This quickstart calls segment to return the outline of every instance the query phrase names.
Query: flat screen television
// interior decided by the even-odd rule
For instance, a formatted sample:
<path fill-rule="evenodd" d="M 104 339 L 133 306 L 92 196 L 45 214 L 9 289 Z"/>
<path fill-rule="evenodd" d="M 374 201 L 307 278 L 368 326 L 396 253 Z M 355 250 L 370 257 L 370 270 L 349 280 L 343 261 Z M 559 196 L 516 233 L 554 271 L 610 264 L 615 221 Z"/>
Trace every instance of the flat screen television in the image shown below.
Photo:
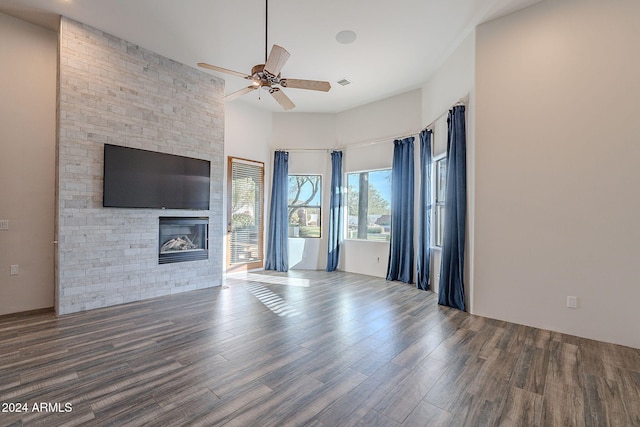
<path fill-rule="evenodd" d="M 104 170 L 103 207 L 175 209 L 208 210 L 210 199 L 210 161 L 114 145 L 104 144 Z"/>

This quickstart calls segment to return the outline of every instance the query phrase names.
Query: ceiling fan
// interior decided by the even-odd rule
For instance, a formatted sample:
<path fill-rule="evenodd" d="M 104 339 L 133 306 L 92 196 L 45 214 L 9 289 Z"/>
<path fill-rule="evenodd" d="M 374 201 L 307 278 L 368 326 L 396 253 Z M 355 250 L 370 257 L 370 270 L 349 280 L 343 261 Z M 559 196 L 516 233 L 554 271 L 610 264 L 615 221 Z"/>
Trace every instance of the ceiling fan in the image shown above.
<path fill-rule="evenodd" d="M 212 70 L 237 76 L 251 81 L 250 85 L 224 97 L 225 101 L 230 101 L 260 88 L 266 88 L 275 100 L 286 110 L 294 109 L 295 105 L 287 95 L 282 90 L 282 88 L 291 88 L 311 90 L 326 92 L 330 90 L 331 86 L 329 82 L 324 81 L 282 78 L 280 72 L 290 56 L 290 53 L 282 47 L 274 44 L 268 56 L 267 57 L 268 25 L 268 0 L 265 0 L 265 63 L 256 65 L 251 70 L 250 74 L 247 74 L 205 63 L 197 63 L 198 66 Z"/>

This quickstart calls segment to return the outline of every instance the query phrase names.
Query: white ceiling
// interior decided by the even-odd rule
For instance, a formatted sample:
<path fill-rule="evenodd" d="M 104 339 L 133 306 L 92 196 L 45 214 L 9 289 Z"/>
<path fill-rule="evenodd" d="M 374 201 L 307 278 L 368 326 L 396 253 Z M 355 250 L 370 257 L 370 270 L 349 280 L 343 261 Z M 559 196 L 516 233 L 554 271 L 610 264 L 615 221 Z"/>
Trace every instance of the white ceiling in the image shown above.
<path fill-rule="evenodd" d="M 348 0 L 269 0 L 268 44 L 280 44 L 292 54 L 282 71 L 282 77 L 330 81 L 332 89 L 326 93 L 291 88 L 284 90 L 297 106 L 293 112 L 337 112 L 411 90 L 423 84 L 446 58 L 478 24 L 535 3 L 541 0 L 396 0 L 392 1 Z M 249 74 L 252 65 L 264 63 L 265 47 L 265 0 L 0 0 L 0 11 L 45 26 L 55 25 L 57 15 L 61 14 L 99 29 L 194 68 L 197 62 L 204 62 Z M 270 111 L 282 110 L 266 91 L 255 91 L 233 102 L 246 102 Z M 227 94 L 246 86 L 246 80 L 233 76 L 211 72 L 225 79 Z M 351 44 L 339 44 L 334 37 L 343 29 L 357 32 L 357 40 Z M 352 84 L 343 87 L 335 82 L 345 78 Z"/>

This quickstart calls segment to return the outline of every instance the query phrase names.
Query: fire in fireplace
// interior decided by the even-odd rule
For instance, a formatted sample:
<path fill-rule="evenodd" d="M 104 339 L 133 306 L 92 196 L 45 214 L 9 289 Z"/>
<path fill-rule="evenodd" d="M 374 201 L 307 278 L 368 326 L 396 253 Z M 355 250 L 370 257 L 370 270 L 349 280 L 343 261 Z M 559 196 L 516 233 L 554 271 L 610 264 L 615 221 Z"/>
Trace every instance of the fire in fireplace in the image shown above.
<path fill-rule="evenodd" d="M 201 260 L 208 259 L 208 217 L 159 217 L 159 264 Z"/>

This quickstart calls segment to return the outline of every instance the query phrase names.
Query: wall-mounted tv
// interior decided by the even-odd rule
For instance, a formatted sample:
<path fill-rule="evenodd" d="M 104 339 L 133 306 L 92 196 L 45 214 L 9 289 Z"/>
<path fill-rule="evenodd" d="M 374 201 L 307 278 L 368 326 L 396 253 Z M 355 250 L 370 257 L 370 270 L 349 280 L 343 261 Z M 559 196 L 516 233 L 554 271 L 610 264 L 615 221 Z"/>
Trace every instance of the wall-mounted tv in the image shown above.
<path fill-rule="evenodd" d="M 178 209 L 208 210 L 210 199 L 210 161 L 114 145 L 104 144 L 104 168 L 103 207 L 138 208 Z"/>

